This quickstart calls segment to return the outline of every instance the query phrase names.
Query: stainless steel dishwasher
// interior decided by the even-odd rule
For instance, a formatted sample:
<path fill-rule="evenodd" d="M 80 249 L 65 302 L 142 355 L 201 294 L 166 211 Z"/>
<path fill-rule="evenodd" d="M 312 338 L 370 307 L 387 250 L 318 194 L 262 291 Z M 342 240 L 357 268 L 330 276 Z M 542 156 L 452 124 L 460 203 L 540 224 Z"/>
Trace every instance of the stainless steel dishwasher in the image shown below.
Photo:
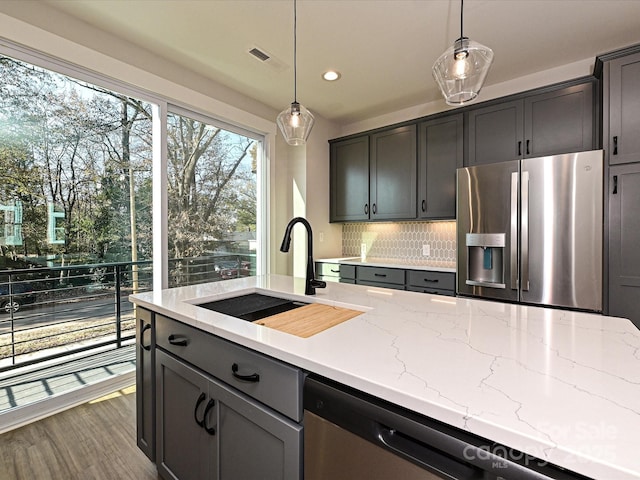
<path fill-rule="evenodd" d="M 496 443 L 415 413 L 342 385 L 311 374 L 304 382 L 304 480 L 419 480 L 445 479 L 468 480 L 574 480 L 587 478 L 507 448 Z"/>

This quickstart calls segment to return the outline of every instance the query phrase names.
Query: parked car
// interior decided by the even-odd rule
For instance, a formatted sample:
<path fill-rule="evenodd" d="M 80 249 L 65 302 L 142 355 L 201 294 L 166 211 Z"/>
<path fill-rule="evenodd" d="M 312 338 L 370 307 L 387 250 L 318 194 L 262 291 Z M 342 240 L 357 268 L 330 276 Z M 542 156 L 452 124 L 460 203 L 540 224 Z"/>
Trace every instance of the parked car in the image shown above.
<path fill-rule="evenodd" d="M 34 303 L 35 299 L 35 295 L 34 290 L 31 284 L 27 282 L 11 282 L 11 296 L 10 294 L 9 283 L 4 283 L 0 284 L 0 309 L 6 313 L 17 312 L 25 305 Z"/>
<path fill-rule="evenodd" d="M 250 263 L 246 261 L 242 261 L 240 264 L 240 269 L 238 269 L 238 263 L 234 261 L 235 262 L 223 262 L 225 263 L 229 263 L 219 270 L 220 277 L 223 279 L 230 279 L 249 276 L 251 275 L 250 268 Z"/>

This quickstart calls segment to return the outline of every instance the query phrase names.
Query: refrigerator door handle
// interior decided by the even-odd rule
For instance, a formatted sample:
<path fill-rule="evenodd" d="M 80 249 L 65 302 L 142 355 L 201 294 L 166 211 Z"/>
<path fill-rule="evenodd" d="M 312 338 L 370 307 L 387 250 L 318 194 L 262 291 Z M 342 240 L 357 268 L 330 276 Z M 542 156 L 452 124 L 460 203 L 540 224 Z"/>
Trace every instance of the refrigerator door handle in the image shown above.
<path fill-rule="evenodd" d="M 510 240 L 509 244 L 510 250 L 510 279 L 511 289 L 516 290 L 518 289 L 517 247 L 518 211 L 518 178 L 519 174 L 516 172 L 511 173 L 511 200 L 510 223 Z"/>
<path fill-rule="evenodd" d="M 521 288 L 524 292 L 529 290 L 529 172 L 527 171 L 522 172 L 521 187 Z"/>

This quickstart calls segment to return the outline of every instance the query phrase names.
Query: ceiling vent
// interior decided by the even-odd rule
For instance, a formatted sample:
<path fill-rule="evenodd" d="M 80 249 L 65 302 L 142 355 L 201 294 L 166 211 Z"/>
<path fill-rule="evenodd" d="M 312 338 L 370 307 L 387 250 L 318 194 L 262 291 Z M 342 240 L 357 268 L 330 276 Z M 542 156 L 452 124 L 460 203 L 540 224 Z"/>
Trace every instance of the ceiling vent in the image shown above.
<path fill-rule="evenodd" d="M 263 62 L 268 60 L 272 57 L 266 53 L 256 47 L 255 47 L 248 51 L 252 55 L 256 58 Z"/>
<path fill-rule="evenodd" d="M 275 57 L 271 54 L 266 51 L 262 48 L 255 46 L 253 46 L 246 52 L 254 58 L 258 60 L 263 64 L 269 66 L 275 70 L 280 71 L 286 70 L 289 66 L 284 62 Z"/>

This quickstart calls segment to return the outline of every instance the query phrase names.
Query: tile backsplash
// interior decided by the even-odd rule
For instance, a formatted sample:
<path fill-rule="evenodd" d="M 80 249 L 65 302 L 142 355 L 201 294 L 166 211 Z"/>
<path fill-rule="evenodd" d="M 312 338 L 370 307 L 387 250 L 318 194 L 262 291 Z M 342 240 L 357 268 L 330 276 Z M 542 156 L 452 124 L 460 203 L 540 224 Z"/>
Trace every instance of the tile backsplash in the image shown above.
<path fill-rule="evenodd" d="M 342 225 L 342 256 L 350 256 L 359 257 L 361 253 L 361 244 L 366 243 L 367 257 L 398 259 L 414 261 L 456 262 L 456 221 L 442 221 L 440 222 L 404 222 L 382 223 L 348 223 Z M 423 256 L 423 247 L 427 243 L 430 248 L 430 257 Z"/>

